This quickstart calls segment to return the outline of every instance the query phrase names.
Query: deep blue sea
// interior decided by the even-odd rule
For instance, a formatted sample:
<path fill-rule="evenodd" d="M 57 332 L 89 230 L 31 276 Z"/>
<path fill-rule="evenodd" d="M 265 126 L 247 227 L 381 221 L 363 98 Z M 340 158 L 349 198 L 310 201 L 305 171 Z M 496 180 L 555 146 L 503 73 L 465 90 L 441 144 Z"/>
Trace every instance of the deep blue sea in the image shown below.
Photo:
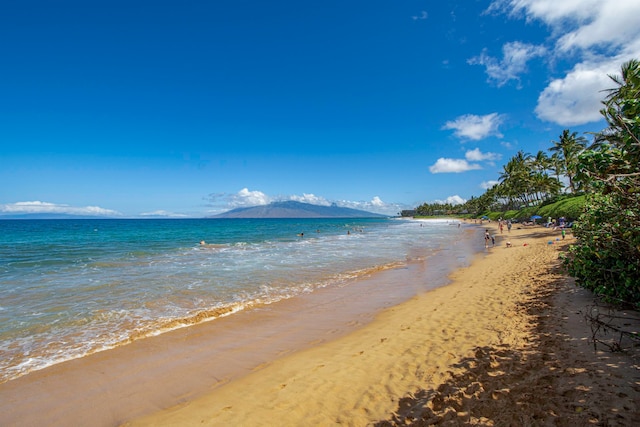
<path fill-rule="evenodd" d="M 455 245 L 473 233 L 462 233 L 467 226 L 444 220 L 418 221 L 384 219 L 269 219 L 19 220 L 0 220 L 0 383 L 50 365 L 128 343 L 134 340 L 281 300 L 329 286 L 348 286 L 351 281 L 381 270 L 400 267 L 413 260 L 428 257 L 442 250 L 452 251 L 450 258 L 464 262 L 480 247 L 472 244 Z"/>

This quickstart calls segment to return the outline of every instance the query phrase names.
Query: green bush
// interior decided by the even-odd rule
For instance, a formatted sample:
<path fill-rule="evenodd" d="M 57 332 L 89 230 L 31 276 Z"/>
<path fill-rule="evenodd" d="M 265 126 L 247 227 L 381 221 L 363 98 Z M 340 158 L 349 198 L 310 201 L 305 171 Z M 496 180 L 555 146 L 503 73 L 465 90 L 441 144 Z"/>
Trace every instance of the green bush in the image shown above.
<path fill-rule="evenodd" d="M 527 207 L 518 211 L 517 219 L 520 221 L 529 221 L 532 216 L 537 214 L 538 207 Z"/>
<path fill-rule="evenodd" d="M 640 162 L 640 61 L 632 60 L 622 65 L 622 76 L 611 77 L 618 87 L 609 91 L 601 111 L 609 126 L 595 136 L 594 144 L 579 155 L 577 168 L 579 180 L 585 183 L 589 190 L 584 211 L 573 231 L 578 242 L 571 247 L 566 263 L 569 271 L 580 285 L 611 301 L 631 304 L 640 309 L 640 175 L 637 168 Z"/>
<path fill-rule="evenodd" d="M 518 215 L 519 211 L 515 210 L 509 210 L 505 212 L 504 211 L 503 218 L 506 220 L 517 218 L 518 218 Z"/>
<path fill-rule="evenodd" d="M 578 240 L 578 244 L 572 245 L 565 263 L 570 274 L 576 278 L 578 284 L 611 301 L 632 303 L 640 308 L 640 228 L 628 226 L 637 221 L 636 211 L 621 209 L 621 199 L 615 195 L 607 195 L 595 194 L 589 198 L 585 213 L 574 227 L 573 232 Z"/>
<path fill-rule="evenodd" d="M 555 219 L 564 217 L 569 221 L 574 221 L 583 213 L 585 204 L 585 195 L 580 196 L 566 196 L 555 202 L 539 207 L 529 207 L 518 210 L 510 210 L 503 212 L 495 211 L 485 212 L 478 217 L 487 216 L 491 221 L 496 221 L 501 218 L 506 220 L 511 219 L 516 219 L 520 221 L 529 221 L 533 215 L 539 215 L 544 219 L 537 222 L 546 222 L 548 217 Z"/>
<path fill-rule="evenodd" d="M 585 195 L 568 198 L 565 198 L 554 203 L 546 205 L 540 208 L 537 213 L 545 219 L 549 217 L 556 219 L 564 216 L 569 221 L 573 221 L 579 218 L 580 215 L 584 212 L 585 200 Z"/>

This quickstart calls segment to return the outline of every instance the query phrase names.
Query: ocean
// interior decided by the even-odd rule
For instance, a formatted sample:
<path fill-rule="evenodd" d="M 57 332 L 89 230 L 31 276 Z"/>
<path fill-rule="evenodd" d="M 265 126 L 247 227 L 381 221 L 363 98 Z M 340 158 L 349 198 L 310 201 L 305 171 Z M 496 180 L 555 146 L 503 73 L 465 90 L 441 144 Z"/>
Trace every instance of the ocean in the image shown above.
<path fill-rule="evenodd" d="M 468 264 L 482 246 L 476 227 L 449 220 L 418 221 L 384 218 L 380 219 L 166 219 L 0 220 L 0 384 L 35 370 L 182 327 L 214 319 L 329 287 L 342 287 L 383 270 L 402 268 L 411 263 L 438 257 L 438 270 L 429 282 L 391 291 L 406 296 L 444 284 L 449 271 Z"/>

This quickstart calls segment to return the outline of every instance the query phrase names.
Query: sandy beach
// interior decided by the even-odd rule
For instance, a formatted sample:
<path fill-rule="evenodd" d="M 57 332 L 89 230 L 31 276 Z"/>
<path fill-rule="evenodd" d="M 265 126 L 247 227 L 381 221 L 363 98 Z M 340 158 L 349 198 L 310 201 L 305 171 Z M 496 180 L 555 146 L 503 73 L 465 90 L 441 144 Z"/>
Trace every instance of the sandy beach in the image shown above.
<path fill-rule="evenodd" d="M 591 325 L 585 321 L 585 313 L 593 311 L 593 298 L 562 273 L 558 256 L 572 239 L 561 240 L 559 232 L 541 227 L 517 228 L 501 234 L 489 223 L 497 243 L 476 258 L 470 267 L 458 270 L 451 277 L 452 283 L 390 307 L 372 319 L 364 317 L 350 329 L 337 327 L 323 333 L 323 339 L 305 340 L 306 330 L 315 318 L 306 318 L 297 334 L 287 334 L 288 347 L 268 333 L 270 312 L 258 310 L 244 321 L 257 327 L 251 335 L 232 337 L 246 342 L 243 351 L 224 356 L 210 352 L 212 325 L 188 328 L 40 371 L 0 386 L 0 425 L 51 425 L 204 426 L 431 425 L 635 425 L 640 419 L 640 349 L 637 343 L 610 331 L 594 336 L 603 342 L 594 346 Z M 616 312 L 615 323 L 625 330 L 640 332 L 640 320 L 636 312 Z M 411 280 L 424 272 L 413 269 L 378 273 L 376 281 Z M 298 321 L 300 305 L 291 305 L 291 323 Z M 233 366 L 255 366 L 239 376 Z M 328 295 L 328 301 L 335 305 L 338 296 Z M 236 322 L 231 315 L 223 322 Z M 282 351 L 293 346 L 298 351 Z"/>
<path fill-rule="evenodd" d="M 279 359 L 255 372 L 197 399 L 129 424 L 139 426 L 164 425 L 335 425 L 366 426 L 450 424 L 455 425 L 633 425 L 640 420 L 640 351 L 632 343 L 624 342 L 625 352 L 613 353 L 592 347 L 590 326 L 584 321 L 584 313 L 592 303 L 589 293 L 577 288 L 559 269 L 558 253 L 566 248 L 567 241 L 556 241 L 560 233 L 540 227 L 521 229 L 515 227 L 510 234 L 496 235 L 496 245 L 467 268 L 454 273 L 452 284 L 427 293 L 386 311 L 365 327 L 340 339 Z M 626 327 L 638 331 L 638 320 L 626 319 Z"/>

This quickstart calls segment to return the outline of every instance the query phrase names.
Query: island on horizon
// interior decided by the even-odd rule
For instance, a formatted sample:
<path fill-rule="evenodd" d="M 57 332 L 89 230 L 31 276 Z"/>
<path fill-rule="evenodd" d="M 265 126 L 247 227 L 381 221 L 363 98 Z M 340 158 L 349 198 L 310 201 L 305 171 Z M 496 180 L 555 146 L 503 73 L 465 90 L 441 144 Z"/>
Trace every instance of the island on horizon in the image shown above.
<path fill-rule="evenodd" d="M 237 208 L 220 214 L 208 217 L 213 219 L 234 218 L 257 218 L 261 219 L 272 218 L 380 218 L 389 216 L 361 210 L 337 206 L 335 203 L 330 206 L 325 206 L 299 202 L 295 201 L 282 201 L 258 206 Z"/>

